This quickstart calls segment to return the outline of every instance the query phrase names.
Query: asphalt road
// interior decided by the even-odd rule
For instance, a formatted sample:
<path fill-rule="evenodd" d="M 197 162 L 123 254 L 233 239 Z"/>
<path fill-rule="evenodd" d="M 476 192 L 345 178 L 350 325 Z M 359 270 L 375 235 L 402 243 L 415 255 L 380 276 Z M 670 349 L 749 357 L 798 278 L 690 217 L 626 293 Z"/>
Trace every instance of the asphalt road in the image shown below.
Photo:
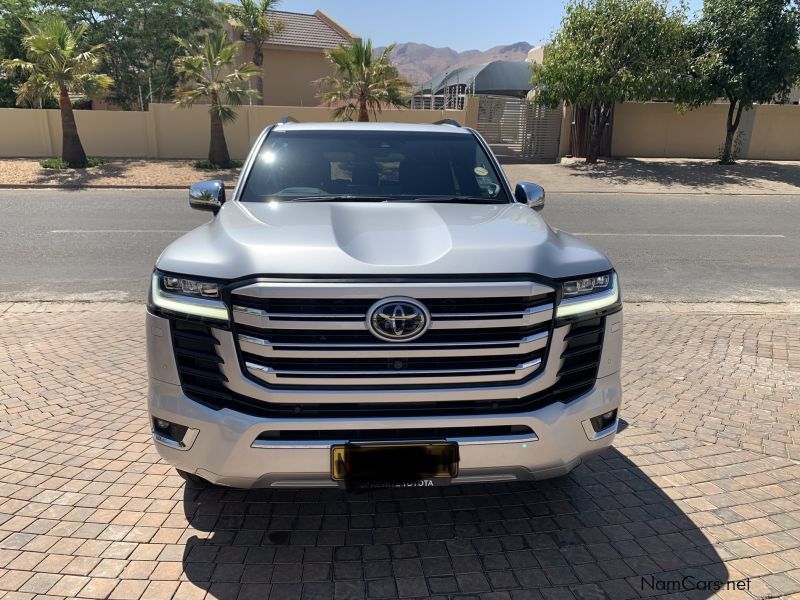
<path fill-rule="evenodd" d="M 800 193 L 796 196 L 712 196 L 708 195 L 560 194 L 549 194 L 543 215 L 551 225 L 577 234 L 603 249 L 613 260 L 621 276 L 625 300 L 788 302 L 800 302 Z M 189 209 L 184 191 L 150 190 L 5 190 L 0 190 L 0 300 L 141 300 L 145 298 L 149 272 L 161 250 L 173 239 L 209 218 L 204 214 Z"/>

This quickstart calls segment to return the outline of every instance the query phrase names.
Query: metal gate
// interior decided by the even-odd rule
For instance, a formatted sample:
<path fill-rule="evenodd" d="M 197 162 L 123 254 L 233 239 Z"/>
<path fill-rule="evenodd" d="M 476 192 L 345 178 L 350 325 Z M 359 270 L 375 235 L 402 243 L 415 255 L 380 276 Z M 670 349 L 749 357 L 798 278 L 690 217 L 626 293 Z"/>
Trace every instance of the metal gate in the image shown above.
<path fill-rule="evenodd" d="M 561 109 L 551 109 L 534 104 L 527 100 L 501 96 L 478 95 L 479 105 L 477 129 L 486 140 L 500 160 L 504 162 L 555 162 L 558 158 L 562 113 Z"/>

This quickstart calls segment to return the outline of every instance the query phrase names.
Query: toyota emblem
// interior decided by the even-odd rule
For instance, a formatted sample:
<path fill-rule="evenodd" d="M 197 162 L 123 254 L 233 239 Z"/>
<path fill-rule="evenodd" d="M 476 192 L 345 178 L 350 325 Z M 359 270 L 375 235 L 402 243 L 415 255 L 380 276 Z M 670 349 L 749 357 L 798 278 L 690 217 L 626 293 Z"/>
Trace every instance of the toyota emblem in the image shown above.
<path fill-rule="evenodd" d="M 426 307 L 414 299 L 403 297 L 391 297 L 379 301 L 372 306 L 367 313 L 366 326 L 373 335 L 382 340 L 392 342 L 401 342 L 413 340 L 421 336 L 427 329 L 430 323 L 430 316 Z"/>

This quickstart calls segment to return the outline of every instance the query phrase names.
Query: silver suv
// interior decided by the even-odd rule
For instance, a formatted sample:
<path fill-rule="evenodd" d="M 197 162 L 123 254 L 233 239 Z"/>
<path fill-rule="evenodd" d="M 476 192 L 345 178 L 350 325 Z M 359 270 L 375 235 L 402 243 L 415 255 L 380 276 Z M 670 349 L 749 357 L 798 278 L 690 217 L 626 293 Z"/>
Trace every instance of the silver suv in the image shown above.
<path fill-rule="evenodd" d="M 586 457 L 610 445 L 619 423 L 622 310 L 618 279 L 607 257 L 585 242 L 548 226 L 537 213 L 544 205 L 544 190 L 535 184 L 519 183 L 513 191 L 494 155 L 478 133 L 450 122 L 430 125 L 286 122 L 268 127 L 255 142 L 230 201 L 221 181 L 207 181 L 191 187 L 190 206 L 214 213 L 213 219 L 172 243 L 158 259 L 148 300 L 147 339 L 151 427 L 158 452 L 193 485 L 217 484 L 236 487 L 377 486 L 418 486 L 547 478 L 566 474 Z"/>

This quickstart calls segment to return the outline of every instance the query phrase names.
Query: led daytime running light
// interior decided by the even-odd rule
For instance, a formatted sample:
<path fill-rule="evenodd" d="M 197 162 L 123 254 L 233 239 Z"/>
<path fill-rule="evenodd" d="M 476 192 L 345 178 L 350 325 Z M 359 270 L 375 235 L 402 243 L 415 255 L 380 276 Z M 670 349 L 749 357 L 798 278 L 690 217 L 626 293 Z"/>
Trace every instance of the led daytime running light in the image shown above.
<path fill-rule="evenodd" d="M 600 292 L 562 300 L 557 309 L 556 314 L 557 318 L 567 317 L 583 313 L 600 310 L 613 305 L 619 302 L 619 293 L 616 274 L 613 274 L 610 289 Z"/>

